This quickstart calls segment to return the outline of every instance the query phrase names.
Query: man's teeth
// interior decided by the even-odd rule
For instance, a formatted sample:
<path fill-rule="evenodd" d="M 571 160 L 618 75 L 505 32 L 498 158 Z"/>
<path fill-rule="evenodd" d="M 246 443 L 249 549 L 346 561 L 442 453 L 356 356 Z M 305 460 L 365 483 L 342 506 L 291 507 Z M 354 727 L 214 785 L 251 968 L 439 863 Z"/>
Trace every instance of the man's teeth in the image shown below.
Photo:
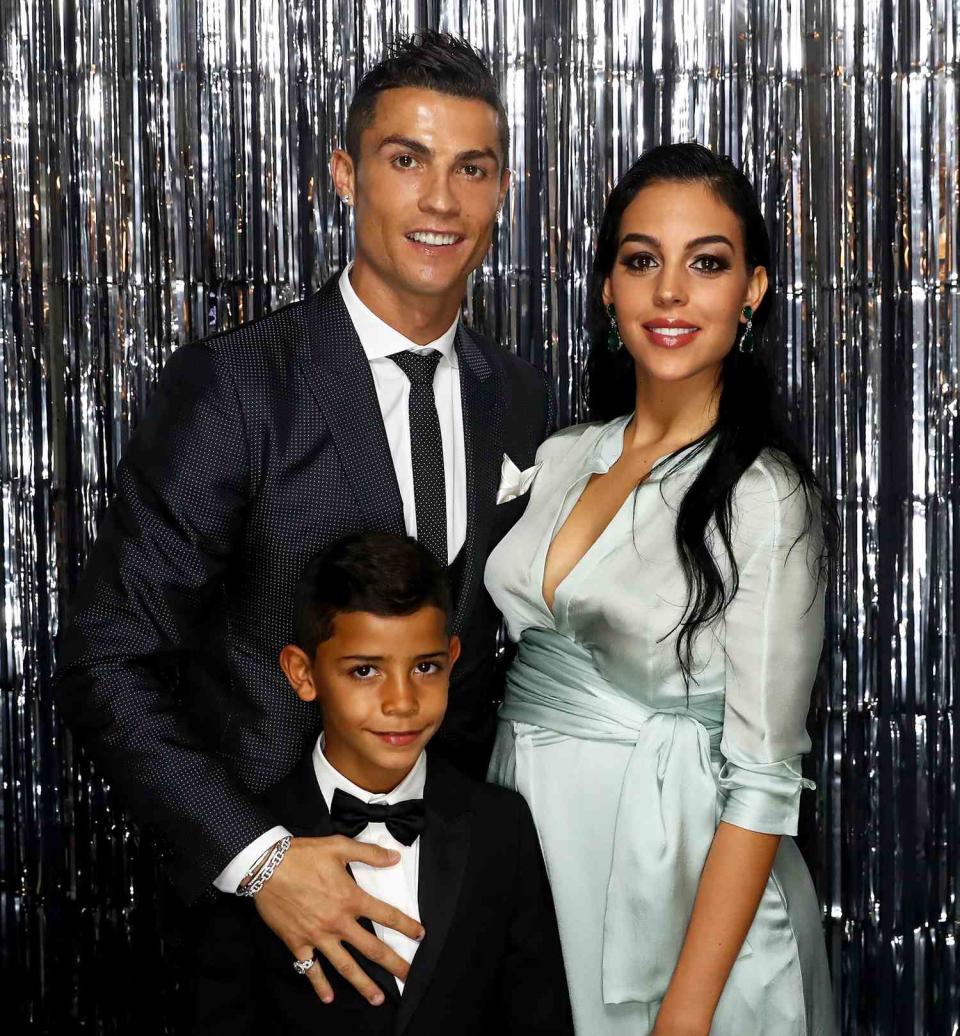
<path fill-rule="evenodd" d="M 691 327 L 655 327 L 650 329 L 660 335 L 677 337 L 691 333 L 699 329 Z"/>
<path fill-rule="evenodd" d="M 426 232 L 415 232 L 408 235 L 409 238 L 420 243 L 437 246 L 442 245 L 453 245 L 458 239 L 457 234 L 445 234 Z"/>

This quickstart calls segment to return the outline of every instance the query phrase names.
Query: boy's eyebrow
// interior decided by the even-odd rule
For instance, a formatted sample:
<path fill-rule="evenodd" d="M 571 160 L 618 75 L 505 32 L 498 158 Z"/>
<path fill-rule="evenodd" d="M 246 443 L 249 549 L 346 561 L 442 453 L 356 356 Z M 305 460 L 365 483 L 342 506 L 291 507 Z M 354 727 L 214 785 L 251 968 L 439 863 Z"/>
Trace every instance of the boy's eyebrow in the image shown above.
<path fill-rule="evenodd" d="M 392 656 L 377 655 L 349 654 L 337 657 L 339 661 L 381 662 Z M 424 653 L 413 656 L 417 660 L 449 655 L 449 649 L 441 649 Z"/>

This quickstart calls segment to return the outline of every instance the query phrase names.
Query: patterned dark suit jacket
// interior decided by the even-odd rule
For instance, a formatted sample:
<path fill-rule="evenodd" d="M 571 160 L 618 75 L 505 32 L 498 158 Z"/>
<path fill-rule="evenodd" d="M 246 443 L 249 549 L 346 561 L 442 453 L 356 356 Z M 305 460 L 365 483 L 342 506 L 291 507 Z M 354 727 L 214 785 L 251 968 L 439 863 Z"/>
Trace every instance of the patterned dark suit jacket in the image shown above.
<path fill-rule="evenodd" d="M 364 528 L 404 532 L 402 502 L 368 363 L 333 277 L 317 294 L 244 326 L 177 350 L 166 364 L 158 388 L 118 467 L 116 493 L 75 595 L 70 619 L 59 641 L 55 690 L 62 713 L 142 824 L 158 830 L 173 856 L 175 878 L 186 899 L 195 899 L 240 850 L 276 821 L 253 797 L 288 773 L 318 732 L 317 707 L 300 701 L 287 686 L 278 665 L 279 649 L 292 638 L 292 591 L 308 558 L 336 538 Z M 491 548 L 521 514 L 526 498 L 495 505 L 503 453 L 522 469 L 530 465 L 553 420 L 552 399 L 545 378 L 535 368 L 461 327 L 456 344 L 460 363 L 467 473 L 468 524 L 454 621 L 465 647 L 454 673 L 447 719 L 436 743 L 451 756 L 475 757 L 491 739 L 498 690 L 495 646 L 499 617 L 483 586 L 483 568 Z"/>

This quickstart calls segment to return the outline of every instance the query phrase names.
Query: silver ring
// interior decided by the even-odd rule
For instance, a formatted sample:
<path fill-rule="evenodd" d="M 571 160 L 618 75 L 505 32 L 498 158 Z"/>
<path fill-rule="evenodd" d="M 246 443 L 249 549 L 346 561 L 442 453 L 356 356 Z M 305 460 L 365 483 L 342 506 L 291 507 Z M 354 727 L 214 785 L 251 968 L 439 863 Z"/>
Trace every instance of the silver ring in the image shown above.
<path fill-rule="evenodd" d="M 297 974 L 302 976 L 305 975 L 308 970 L 314 966 L 315 961 L 312 957 L 311 959 L 301 960 L 295 960 L 292 965 Z"/>

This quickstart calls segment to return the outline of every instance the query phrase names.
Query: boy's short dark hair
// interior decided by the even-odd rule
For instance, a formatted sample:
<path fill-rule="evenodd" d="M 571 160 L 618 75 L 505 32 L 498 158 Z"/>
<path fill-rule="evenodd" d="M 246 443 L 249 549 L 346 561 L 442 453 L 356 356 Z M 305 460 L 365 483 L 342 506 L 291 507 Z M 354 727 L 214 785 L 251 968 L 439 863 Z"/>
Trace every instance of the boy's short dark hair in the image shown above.
<path fill-rule="evenodd" d="M 385 90 L 406 87 L 428 89 L 458 97 L 484 101 L 496 111 L 498 118 L 502 168 L 506 168 L 509 151 L 509 125 L 496 82 L 491 71 L 477 50 L 465 41 L 446 33 L 424 31 L 409 36 L 397 38 L 389 45 L 386 56 L 363 76 L 349 107 L 346 126 L 346 149 L 355 163 L 359 162 L 361 134 L 373 121 L 377 97 Z"/>
<path fill-rule="evenodd" d="M 311 559 L 299 580 L 294 603 L 294 635 L 296 645 L 312 659 L 319 644 L 332 637 L 335 617 L 342 612 L 361 611 L 383 616 L 404 616 L 427 606 L 437 607 L 451 618 L 451 595 L 445 572 L 428 550 L 412 538 L 384 532 L 369 531 L 350 535 L 335 542 Z"/>

